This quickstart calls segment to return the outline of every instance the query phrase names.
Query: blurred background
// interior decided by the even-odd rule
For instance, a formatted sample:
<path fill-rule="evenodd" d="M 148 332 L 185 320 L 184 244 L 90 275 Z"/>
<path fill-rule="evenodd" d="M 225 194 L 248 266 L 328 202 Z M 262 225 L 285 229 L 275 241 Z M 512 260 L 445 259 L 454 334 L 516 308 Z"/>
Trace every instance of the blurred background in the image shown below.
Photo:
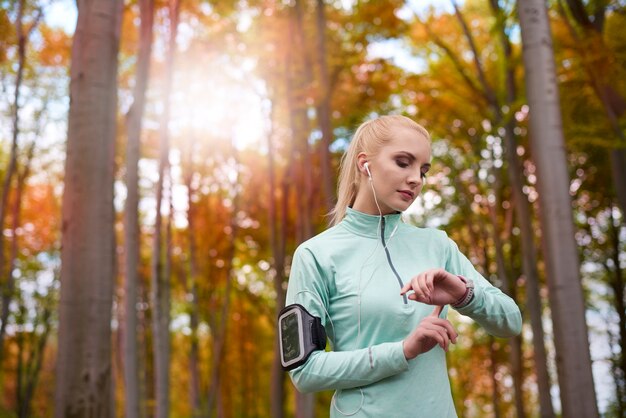
<path fill-rule="evenodd" d="M 524 315 L 524 328 L 520 338 L 494 339 L 468 319 L 451 311 L 451 319 L 462 337 L 447 355 L 452 389 L 459 417 L 563 417 L 564 406 L 558 366 L 589 363 L 594 380 L 583 389 L 603 417 L 626 417 L 625 207 L 626 195 L 626 1 L 562 0 L 545 2 L 552 37 L 549 78 L 558 84 L 557 108 L 564 147 L 568 180 L 562 191 L 569 197 L 572 233 L 562 239 L 576 241 L 575 275 L 557 283 L 546 268 L 544 226 L 563 219 L 559 212 L 542 213 L 536 142 L 532 144 L 519 7 L 512 0 L 334 0 L 114 0 L 108 1 L 0 0 L 0 226 L 0 417 L 327 417 L 331 393 L 299 396 L 277 364 L 275 318 L 284 301 L 291 257 L 297 244 L 326 229 L 334 202 L 338 163 L 359 123 L 382 114 L 405 114 L 426 127 L 432 136 L 433 163 L 422 195 L 404 215 L 406 223 L 445 230 L 485 277 L 516 300 Z M 552 283 L 582 290 L 582 298 L 567 301 L 568 307 L 580 307 L 585 332 L 569 346 L 588 345 L 590 356 L 583 357 L 554 342 L 555 332 L 569 319 L 549 296 Z"/>

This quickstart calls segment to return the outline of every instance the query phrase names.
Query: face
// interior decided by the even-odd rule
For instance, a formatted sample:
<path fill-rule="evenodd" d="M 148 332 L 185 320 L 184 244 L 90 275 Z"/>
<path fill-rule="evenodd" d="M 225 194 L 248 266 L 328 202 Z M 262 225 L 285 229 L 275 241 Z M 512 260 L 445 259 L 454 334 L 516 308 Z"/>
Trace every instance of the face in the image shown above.
<path fill-rule="evenodd" d="M 421 191 L 423 186 L 426 174 L 430 167 L 431 151 L 430 142 L 414 129 L 399 126 L 391 128 L 392 139 L 380 149 L 378 154 L 369 158 L 364 152 L 358 155 L 360 169 L 366 160 L 370 170 L 378 204 L 383 215 L 396 212 L 403 212 L 412 204 Z M 379 213 L 367 173 L 363 168 L 358 194 L 354 203 L 353 208 L 362 212 L 377 215 Z"/>

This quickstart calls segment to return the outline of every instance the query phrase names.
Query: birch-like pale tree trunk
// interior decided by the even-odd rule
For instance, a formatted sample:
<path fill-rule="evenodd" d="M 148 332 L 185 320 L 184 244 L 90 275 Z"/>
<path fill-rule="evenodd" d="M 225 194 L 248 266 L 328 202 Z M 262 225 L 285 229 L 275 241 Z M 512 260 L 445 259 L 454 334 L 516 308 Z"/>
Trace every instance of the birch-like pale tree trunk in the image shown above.
<path fill-rule="evenodd" d="M 311 237 L 313 231 L 311 222 L 313 213 L 311 206 L 312 193 L 311 162 L 308 138 L 308 131 L 306 109 L 296 98 L 303 88 L 312 83 L 311 64 L 306 51 L 305 37 L 303 19 L 303 0 L 296 0 L 292 17 L 290 21 L 290 30 L 294 44 L 288 65 L 290 69 L 288 79 L 288 97 L 289 115 L 293 141 L 297 144 L 293 149 L 300 158 L 300 164 L 292 166 L 297 174 L 295 185 L 298 191 L 295 195 L 299 206 L 296 231 L 296 241 L 301 242 Z M 314 414 L 314 404 L 315 394 L 296 392 L 296 418 L 312 418 Z M 300 56 L 295 55 L 294 51 L 299 51 Z M 304 83 L 299 79 L 304 75 Z M 302 74 L 297 70 L 302 68 Z"/>
<path fill-rule="evenodd" d="M 335 197 L 334 183 L 330 153 L 330 147 L 333 135 L 331 117 L 331 94 L 329 74 L 326 58 L 326 25 L 325 4 L 324 0 L 317 0 L 316 5 L 316 15 L 317 37 L 318 57 L 319 79 L 320 99 L 317 108 L 317 113 L 318 123 L 322 133 L 322 137 L 320 145 L 320 165 L 324 200 L 327 213 L 334 207 Z"/>
<path fill-rule="evenodd" d="M 455 55 L 451 47 L 446 44 L 426 26 L 427 30 L 438 46 L 448 55 L 470 89 L 481 96 L 489 106 L 493 114 L 493 121 L 495 126 L 504 128 L 503 143 L 513 199 L 517 214 L 517 221 L 520 228 L 522 240 L 522 266 L 527 285 L 527 304 L 531 319 L 531 326 L 533 330 L 533 345 L 535 349 L 534 361 L 537 372 L 541 417 L 546 418 L 554 417 L 550 394 L 550 383 L 547 368 L 547 359 L 542 322 L 541 298 L 539 288 L 539 276 L 537 268 L 537 252 L 531 218 L 532 209 L 523 190 L 524 185 L 520 160 L 516 152 L 515 127 L 515 119 L 507 116 L 502 112 L 503 105 L 512 110 L 517 100 L 511 43 L 505 29 L 504 14 L 497 0 L 490 0 L 490 5 L 496 19 L 495 27 L 503 50 L 505 89 L 504 95 L 505 99 L 502 104 L 499 96 L 490 85 L 475 42 L 470 30 L 456 2 L 452 0 L 454 10 L 472 52 L 477 82 L 466 72 L 462 60 Z M 510 340 L 512 349 L 514 373 L 515 401 L 518 418 L 525 417 L 522 387 L 523 380 L 521 364 L 518 360 L 521 355 L 521 337 L 515 337 Z"/>
<path fill-rule="evenodd" d="M 569 194 L 570 180 L 568 175 L 558 89 L 550 28 L 545 0 L 525 0 L 517 3 L 521 29 L 527 94 L 530 111 L 530 136 L 534 159 L 537 169 L 544 258 L 547 266 L 549 291 L 552 314 L 558 373 L 563 416 L 591 418 L 599 416 L 594 387 L 585 314 L 585 307 L 582 290 L 577 246 L 575 241 L 571 198 Z"/>
<path fill-rule="evenodd" d="M 154 7 L 154 0 L 139 0 L 140 22 L 139 47 L 135 83 L 133 94 L 133 102 L 127 114 L 127 135 L 126 176 L 127 195 L 124 215 L 125 219 L 125 251 L 126 257 L 125 280 L 125 325 L 123 329 L 124 376 L 125 390 L 125 418 L 140 417 L 139 394 L 139 377 L 137 327 L 137 307 L 138 299 L 137 284 L 139 280 L 139 268 L 140 234 L 138 209 L 139 201 L 138 180 L 138 164 L 140 156 L 140 141 L 143 115 L 145 107 L 145 99 L 148 83 L 153 33 Z"/>
<path fill-rule="evenodd" d="M 297 232 L 299 243 L 313 236 L 312 218 L 314 211 L 313 187 L 311 154 L 309 142 L 309 136 L 310 128 L 307 113 L 307 105 L 300 98 L 313 83 L 312 64 L 307 51 L 306 36 L 304 28 L 304 9 L 305 3 L 301 0 L 296 0 L 290 21 L 290 32 L 293 40 L 292 49 L 289 54 L 288 97 L 289 116 L 292 139 L 297 145 L 293 149 L 299 157 L 300 163 L 297 167 L 298 191 L 295 195 L 298 203 L 298 220 L 302 228 Z"/>
<path fill-rule="evenodd" d="M 114 416 L 112 386 L 111 325 L 115 258 L 113 193 L 117 95 L 117 60 L 122 9 L 123 3 L 119 0 L 103 1 L 79 0 L 77 25 L 73 41 L 70 74 L 70 101 L 62 215 L 61 285 L 59 311 L 58 349 L 56 367 L 55 418 L 110 418 Z"/>
<path fill-rule="evenodd" d="M 523 170 L 517 151 L 517 144 L 515 132 L 515 118 L 509 116 L 504 125 L 504 147 L 509 177 L 513 194 L 513 201 L 521 233 L 522 255 L 522 270 L 526 279 L 526 302 L 530 317 L 531 326 L 533 333 L 534 360 L 536 373 L 540 411 L 541 418 L 551 418 L 555 416 L 550 392 L 551 384 L 547 366 L 547 357 L 542 319 L 543 314 L 535 239 L 532 223 L 532 207 L 523 191 L 524 183 L 522 176 Z M 505 66 L 505 83 L 506 93 L 505 106 L 512 110 L 518 100 L 513 63 L 512 48 L 510 40 L 505 30 L 505 25 L 503 21 L 497 25 L 501 46 L 504 52 Z M 505 18 L 497 0 L 490 0 L 493 13 L 498 21 Z M 520 393 L 516 402 L 519 417 L 524 416 L 523 400 Z M 512 341 L 521 348 L 521 337 L 513 337 Z M 495 114 L 501 114 L 501 107 L 498 103 Z M 523 382 L 517 381 L 519 391 Z M 520 366 L 520 375 L 523 370 Z"/>
<path fill-rule="evenodd" d="M 618 206 L 623 214 L 626 214 L 626 149 L 624 145 L 626 141 L 626 133 L 620 121 L 626 114 L 626 97 L 620 93 L 619 82 L 619 71 L 616 67 L 615 52 L 611 50 L 605 39 L 605 17 L 611 6 L 608 2 L 595 2 L 588 7 L 580 0 L 566 0 L 558 2 L 561 6 L 566 3 L 570 13 L 564 20 L 573 38 L 583 66 L 587 74 L 589 83 L 603 106 L 605 114 L 617 141 L 609 151 L 609 159 L 611 166 L 612 179 Z M 626 353 L 626 314 L 624 308 L 624 281 L 621 277 L 619 261 L 617 265 L 617 283 L 612 279 L 610 285 L 615 295 L 614 307 L 620 319 L 619 324 L 620 330 L 618 343 L 621 349 L 621 353 Z M 617 385 L 618 409 L 618 416 L 626 415 L 624 410 L 626 402 L 626 355 L 622 354 L 618 362 L 618 378 L 622 382 Z M 622 216 L 621 224 L 625 224 L 625 217 Z M 576 23 L 571 25 L 570 20 Z M 621 286 L 616 289 L 615 285 Z"/>
<path fill-rule="evenodd" d="M 171 106 L 170 99 L 173 81 L 173 76 L 180 7 L 180 0 L 169 0 L 169 31 L 168 50 L 166 60 L 165 79 L 163 97 L 163 104 L 164 108 L 160 123 L 160 142 L 158 172 L 158 178 L 156 190 L 156 215 L 153 244 L 151 301 L 153 310 L 152 317 L 155 379 L 155 418 L 169 418 L 170 361 L 170 337 L 169 333 L 170 315 L 169 285 L 170 277 L 165 274 L 162 243 L 162 220 L 161 207 L 163 199 L 164 182 L 169 166 L 169 125 Z"/>
<path fill-rule="evenodd" d="M 512 110 L 518 99 L 514 73 L 511 43 L 505 29 L 504 13 L 497 0 L 490 0 L 490 6 L 496 20 L 495 27 L 503 53 L 505 86 L 504 103 L 501 103 L 499 97 L 487 81 L 487 77 L 471 32 L 456 2 L 452 0 L 454 9 L 471 49 L 481 92 L 493 111 L 495 125 L 504 127 L 503 144 L 517 221 L 520 228 L 522 249 L 522 270 L 527 283 L 526 301 L 533 333 L 534 360 L 537 376 L 538 394 L 541 418 L 554 418 L 550 390 L 551 386 L 547 366 L 547 358 L 542 321 L 542 309 L 535 237 L 532 225 L 532 208 L 523 190 L 524 184 L 520 159 L 517 153 L 517 144 L 515 132 L 515 119 L 504 114 L 501 108 L 505 106 Z M 522 368 L 520 367 L 514 375 L 516 392 L 516 406 L 518 418 L 525 417 L 522 389 Z M 511 341 L 515 346 L 522 342 L 515 336 Z M 521 366 L 516 360 L 512 365 Z"/>

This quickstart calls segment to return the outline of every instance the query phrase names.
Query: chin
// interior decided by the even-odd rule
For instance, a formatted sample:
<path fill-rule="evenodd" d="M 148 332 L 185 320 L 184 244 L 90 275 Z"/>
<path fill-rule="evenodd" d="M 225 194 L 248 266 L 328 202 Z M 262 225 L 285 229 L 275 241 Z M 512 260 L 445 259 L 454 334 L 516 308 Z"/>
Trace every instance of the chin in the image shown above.
<path fill-rule="evenodd" d="M 409 202 L 403 202 L 395 206 L 394 210 L 398 212 L 403 212 L 407 210 L 415 201 L 416 200 L 413 200 Z"/>
<path fill-rule="evenodd" d="M 405 211 L 411 206 L 412 202 L 411 203 L 407 203 L 398 205 L 394 205 L 393 207 L 390 207 L 390 210 L 393 212 L 391 213 L 399 212 L 401 213 Z"/>

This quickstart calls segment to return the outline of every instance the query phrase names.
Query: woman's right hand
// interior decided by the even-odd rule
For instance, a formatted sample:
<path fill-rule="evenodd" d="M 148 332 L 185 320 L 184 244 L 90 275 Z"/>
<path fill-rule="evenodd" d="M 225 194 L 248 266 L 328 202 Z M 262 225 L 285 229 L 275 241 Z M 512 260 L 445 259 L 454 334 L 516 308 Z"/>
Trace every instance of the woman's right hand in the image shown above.
<path fill-rule="evenodd" d="M 415 329 L 403 342 L 403 347 L 405 358 L 409 360 L 414 358 L 421 354 L 429 351 L 437 345 L 441 346 L 446 352 L 450 342 L 455 343 L 458 335 L 448 320 L 438 317 L 443 307 L 437 306 L 431 314 L 423 319 Z"/>

